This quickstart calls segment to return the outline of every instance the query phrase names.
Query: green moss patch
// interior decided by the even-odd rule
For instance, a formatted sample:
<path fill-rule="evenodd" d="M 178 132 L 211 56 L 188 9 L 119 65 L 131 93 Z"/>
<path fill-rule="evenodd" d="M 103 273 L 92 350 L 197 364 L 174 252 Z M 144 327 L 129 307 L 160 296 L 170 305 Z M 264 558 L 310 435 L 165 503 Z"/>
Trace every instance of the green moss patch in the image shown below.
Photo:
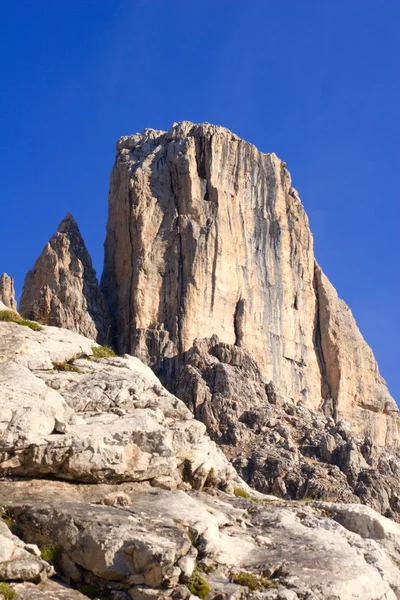
<path fill-rule="evenodd" d="M 255 591 L 264 589 L 277 588 L 278 586 L 276 583 L 266 578 L 261 575 L 255 575 L 251 573 L 245 572 L 238 572 L 233 574 L 232 573 L 231 581 L 236 584 L 245 587 L 247 587 L 249 591 Z"/>
<path fill-rule="evenodd" d="M 204 577 L 202 577 L 196 565 L 188 585 L 187 586 L 192 595 L 204 600 L 210 590 L 210 586 Z"/>
<path fill-rule="evenodd" d="M 82 372 L 78 367 L 74 365 L 72 360 L 68 361 L 60 362 L 54 362 L 53 365 L 54 369 L 61 372 L 71 372 L 82 373 Z"/>
<path fill-rule="evenodd" d="M 59 562 L 60 558 L 61 550 L 57 545 L 53 544 L 42 546 L 41 551 L 41 558 L 56 568 Z"/>
<path fill-rule="evenodd" d="M 244 490 L 241 488 L 235 488 L 234 491 L 234 495 L 237 497 L 245 498 L 246 499 L 251 500 L 251 496 Z"/>
<path fill-rule="evenodd" d="M 4 599 L 7 600 L 14 600 L 17 596 L 16 592 L 6 583 L 2 582 L 1 584 L 0 582 L 0 595 L 3 595 Z"/>

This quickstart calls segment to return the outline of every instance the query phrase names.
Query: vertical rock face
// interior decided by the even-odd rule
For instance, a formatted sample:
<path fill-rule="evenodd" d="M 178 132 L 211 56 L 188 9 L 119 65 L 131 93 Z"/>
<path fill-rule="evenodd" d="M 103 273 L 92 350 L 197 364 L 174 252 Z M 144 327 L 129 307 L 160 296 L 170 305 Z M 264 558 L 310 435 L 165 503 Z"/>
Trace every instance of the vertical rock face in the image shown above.
<path fill-rule="evenodd" d="M 109 323 L 107 307 L 99 288 L 92 262 L 81 235 L 77 224 L 72 215 L 68 214 L 60 224 L 56 233 L 50 240 L 35 264 L 33 270 L 29 271 L 25 279 L 20 305 L 20 313 L 25 317 L 39 321 L 44 324 L 66 328 L 106 344 L 108 337 Z"/>
<path fill-rule="evenodd" d="M 381 443 L 393 443 L 397 438 L 397 407 L 380 376 L 372 353 L 359 332 L 350 312 L 315 263 L 312 237 L 305 212 L 284 163 L 273 154 L 264 154 L 224 128 L 183 122 L 172 127 L 167 133 L 153 130 L 120 139 L 110 185 L 108 222 L 102 288 L 115 324 L 113 335 L 118 349 L 134 354 L 153 367 L 171 387 L 177 379 L 177 371 L 185 361 L 195 339 L 217 335 L 221 341 L 243 347 L 256 359 L 263 373 L 283 394 L 312 408 L 321 408 L 336 418 L 345 416 L 362 432 L 371 434 Z"/>
<path fill-rule="evenodd" d="M 15 311 L 17 307 L 15 297 L 14 280 L 5 273 L 0 276 L 0 301 L 7 307 Z"/>
<path fill-rule="evenodd" d="M 316 265 L 315 276 L 318 311 L 318 330 L 320 337 L 320 352 L 322 367 L 323 382 L 327 386 L 329 395 L 334 400 L 334 415 L 336 420 L 345 419 L 352 423 L 353 431 L 357 433 L 367 432 L 370 437 L 381 445 L 389 445 L 399 439 L 399 422 L 397 405 L 389 393 L 384 380 L 381 376 L 371 348 L 366 344 L 346 303 L 338 297 L 337 292 L 318 266 Z"/>

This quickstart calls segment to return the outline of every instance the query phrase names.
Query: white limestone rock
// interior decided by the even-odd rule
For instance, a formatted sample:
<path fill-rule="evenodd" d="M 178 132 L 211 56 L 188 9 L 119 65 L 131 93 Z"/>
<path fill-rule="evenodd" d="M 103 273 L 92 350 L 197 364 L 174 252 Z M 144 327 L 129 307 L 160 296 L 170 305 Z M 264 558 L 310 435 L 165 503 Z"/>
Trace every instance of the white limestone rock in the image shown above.
<path fill-rule="evenodd" d="M 48 327 L 39 332 L 11 323 L 0 323 L 0 474 L 32 476 L 55 475 L 62 478 L 89 482 L 112 481 L 146 481 L 165 476 L 176 480 L 178 486 L 186 481 L 199 488 L 205 483 L 204 477 L 199 477 L 198 471 L 206 462 L 214 471 L 213 485 L 232 489 L 235 481 L 240 481 L 233 468 L 218 448 L 205 434 L 205 426 L 194 419 L 183 403 L 163 388 L 153 372 L 136 358 L 127 356 L 95 360 L 77 359 L 72 367 L 75 371 L 60 372 L 55 369 L 57 363 L 64 365 L 75 356 L 91 355 L 94 342 L 69 331 Z"/>

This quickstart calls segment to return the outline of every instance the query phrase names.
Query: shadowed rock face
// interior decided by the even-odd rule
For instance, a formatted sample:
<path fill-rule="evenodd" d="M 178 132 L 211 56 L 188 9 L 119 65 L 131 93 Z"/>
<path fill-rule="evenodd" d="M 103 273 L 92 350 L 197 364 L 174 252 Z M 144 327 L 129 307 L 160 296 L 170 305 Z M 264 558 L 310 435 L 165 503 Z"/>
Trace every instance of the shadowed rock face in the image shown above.
<path fill-rule="evenodd" d="M 270 493 L 290 499 L 310 498 L 344 502 L 363 502 L 393 519 L 400 520 L 400 452 L 377 445 L 370 436 L 358 436 L 344 420 L 335 421 L 321 411 L 311 409 L 277 393 L 274 384 L 265 380 L 257 364 L 247 351 L 237 346 L 221 343 L 215 335 L 212 339 L 196 340 L 180 376 L 177 394 L 187 405 L 198 419 L 204 423 L 211 438 L 218 442 L 239 473 L 249 484 L 263 493 Z"/>
<path fill-rule="evenodd" d="M 60 224 L 57 232 L 46 245 L 31 271 L 26 275 L 20 305 L 20 313 L 25 317 L 39 321 L 44 324 L 70 329 L 102 343 L 107 343 L 109 326 L 109 319 L 105 301 L 99 289 L 96 273 L 77 224 L 72 215 L 68 214 Z"/>
<path fill-rule="evenodd" d="M 147 129 L 144 133 L 120 138 L 111 178 L 104 272 L 101 283 L 114 323 L 113 339 L 119 351 L 132 353 L 151 366 L 171 389 L 175 389 L 179 372 L 195 339 L 217 335 L 222 342 L 242 347 L 251 353 L 267 381 L 272 381 L 279 393 L 312 409 L 322 409 L 337 421 L 344 417 L 351 423 L 356 433 L 369 435 L 380 444 L 396 444 L 399 440 L 397 407 L 380 375 L 372 352 L 363 339 L 349 310 L 315 262 L 312 237 L 305 212 L 284 163 L 273 154 L 262 153 L 224 128 L 183 122 L 164 132 Z"/>
<path fill-rule="evenodd" d="M 14 280 L 5 273 L 3 273 L 0 278 L 0 300 L 6 307 L 11 309 L 15 311 L 17 307 L 15 297 Z"/>

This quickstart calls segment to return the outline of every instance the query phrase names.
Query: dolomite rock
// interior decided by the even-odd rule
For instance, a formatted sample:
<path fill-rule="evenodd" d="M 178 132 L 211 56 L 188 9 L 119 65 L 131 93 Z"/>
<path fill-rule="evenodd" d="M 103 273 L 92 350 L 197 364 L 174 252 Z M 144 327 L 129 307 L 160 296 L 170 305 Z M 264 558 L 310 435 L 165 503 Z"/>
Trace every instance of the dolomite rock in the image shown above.
<path fill-rule="evenodd" d="M 54 481 L 0 482 L 0 503 L 17 522 L 18 531 L 22 538 L 41 545 L 52 543 L 59 547 L 60 574 L 72 585 L 81 585 L 89 582 L 97 589 L 119 594 L 117 598 L 174 598 L 178 600 L 189 600 L 189 591 L 184 584 L 188 576 L 184 568 L 195 559 L 210 588 L 209 598 L 299 600 L 395 600 L 400 598 L 400 578 L 397 566 L 399 526 L 362 507 L 343 504 L 289 505 L 261 497 L 259 502 L 233 497 L 216 490 L 213 495 L 201 492 L 157 490 L 140 484 L 122 484 L 123 492 L 130 497 L 130 503 L 122 509 L 98 504 L 101 497 L 109 494 L 113 485 L 81 486 Z M 245 572 L 269 580 L 269 585 L 254 592 L 235 582 L 235 576 Z"/>
<path fill-rule="evenodd" d="M 347 306 L 341 301 L 315 262 L 312 237 L 305 212 L 284 163 L 273 154 L 264 154 L 226 129 L 205 123 L 200 125 L 184 122 L 173 125 L 168 132 L 147 129 L 144 133 L 120 138 L 117 145 L 117 157 L 111 176 L 104 272 L 101 283 L 114 323 L 113 339 L 120 351 L 132 353 L 154 368 L 172 390 L 177 383 L 178 373 L 195 338 L 217 335 L 222 342 L 239 346 L 251 352 L 265 377 L 285 396 L 313 408 L 322 408 L 337 420 L 345 416 L 359 434 L 367 434 L 380 444 L 397 444 L 399 440 L 397 407 L 380 376 L 372 352 L 363 339 Z"/>
<path fill-rule="evenodd" d="M 15 297 L 14 280 L 5 273 L 0 276 L 0 301 L 8 308 L 15 311 L 17 308 Z"/>
<path fill-rule="evenodd" d="M 48 580 L 37 585 L 30 583 L 15 583 L 10 586 L 17 595 L 18 600 L 84 600 L 88 597 L 75 590 L 70 588 L 58 582 L 50 580 Z"/>
<path fill-rule="evenodd" d="M 244 348 L 222 343 L 215 336 L 210 339 L 197 340 L 188 354 L 187 363 L 182 370 L 176 393 L 186 404 L 197 418 L 205 424 L 210 437 L 219 444 L 240 475 L 251 486 L 264 493 L 271 493 L 289 499 L 316 498 L 355 503 L 361 501 L 386 515 L 400 521 L 400 455 L 398 449 L 379 446 L 368 436 L 359 435 L 343 420 L 336 421 L 320 412 L 278 394 L 272 383 L 265 380 L 256 362 Z"/>
<path fill-rule="evenodd" d="M 154 373 L 137 358 L 127 356 L 96 359 L 91 355 L 94 341 L 64 329 L 45 326 L 38 332 L 14 323 L 0 323 L 0 513 L 11 519 L 13 534 L 0 519 L 0 574 L 22 598 L 80 600 L 79 592 L 70 588 L 90 585 L 113 600 L 158 599 L 193 600 L 187 585 L 195 560 L 210 588 L 209 598 L 257 600 L 400 600 L 399 552 L 400 527 L 369 508 L 342 504 L 289 502 L 254 491 L 243 482 L 218 447 L 204 434 L 205 424 L 195 420 L 185 405 L 162 386 Z M 289 427 L 280 414 L 282 399 L 271 386 L 264 386 L 259 366 L 244 348 L 218 343 L 214 338 L 213 343 L 199 342 L 198 354 L 193 351 L 190 369 L 200 371 L 202 360 L 207 369 L 220 369 L 214 385 L 223 393 L 226 382 L 236 388 L 237 402 L 250 402 L 254 392 L 254 410 L 261 410 L 267 401 L 274 410 L 277 453 L 285 450 L 279 439 L 291 446 Z M 216 395 L 208 391 L 216 408 L 224 408 L 216 432 L 227 439 L 236 432 L 231 426 L 235 419 L 235 400 L 218 404 Z M 39 548 L 56 548 L 58 582 L 44 582 L 54 570 L 39 557 Z M 267 584 L 254 593 L 237 579 L 244 572 L 267 579 Z M 326 419 L 320 411 L 307 410 L 311 417 L 302 433 L 319 431 L 315 419 Z M 354 443 L 343 425 L 340 437 L 354 453 Z M 301 408 L 291 403 L 293 422 L 305 415 Z M 251 414 L 240 425 L 255 424 Z M 333 445 L 327 443 L 322 451 L 334 453 Z M 238 487 L 247 498 L 231 494 Z M 364 452 L 376 455 L 371 445 Z M 34 588 L 27 581 L 39 582 Z M 237 427 L 239 438 L 244 428 Z"/>
<path fill-rule="evenodd" d="M 14 580 L 33 581 L 39 582 L 45 580 L 54 574 L 54 569 L 46 562 L 40 558 L 40 551 L 36 545 L 26 544 L 13 535 L 5 523 L 0 520 L 0 578 L 1 582 Z"/>
<path fill-rule="evenodd" d="M 337 292 L 318 266 L 316 266 L 315 277 L 318 305 L 319 327 L 321 342 L 321 355 L 323 359 L 325 379 L 334 402 L 334 416 L 336 420 L 345 419 L 351 424 L 354 433 L 367 433 L 378 445 L 387 446 L 399 441 L 399 419 L 397 406 L 387 390 L 385 383 L 379 372 L 372 350 L 364 341 L 348 306 L 338 297 Z"/>
<path fill-rule="evenodd" d="M 205 426 L 195 419 L 183 403 L 165 389 L 151 370 L 134 357 L 89 360 L 94 342 L 67 330 L 44 326 L 39 333 L 17 324 L 0 322 L 0 475 L 49 476 L 84 482 L 97 482 L 150 481 L 155 478 L 168 477 L 178 486 L 191 485 L 196 488 L 202 488 L 212 467 L 214 475 L 213 484 L 228 490 L 243 483 L 221 451 L 205 434 Z"/>
<path fill-rule="evenodd" d="M 90 338 L 96 339 L 101 343 L 107 343 L 109 331 L 109 320 L 105 301 L 100 291 L 92 262 L 81 235 L 77 224 L 72 215 L 68 214 L 60 224 L 57 232 L 46 245 L 31 271 L 26 274 L 20 305 L 20 313 L 27 318 L 35 320 L 47 325 L 67 328 Z"/>

